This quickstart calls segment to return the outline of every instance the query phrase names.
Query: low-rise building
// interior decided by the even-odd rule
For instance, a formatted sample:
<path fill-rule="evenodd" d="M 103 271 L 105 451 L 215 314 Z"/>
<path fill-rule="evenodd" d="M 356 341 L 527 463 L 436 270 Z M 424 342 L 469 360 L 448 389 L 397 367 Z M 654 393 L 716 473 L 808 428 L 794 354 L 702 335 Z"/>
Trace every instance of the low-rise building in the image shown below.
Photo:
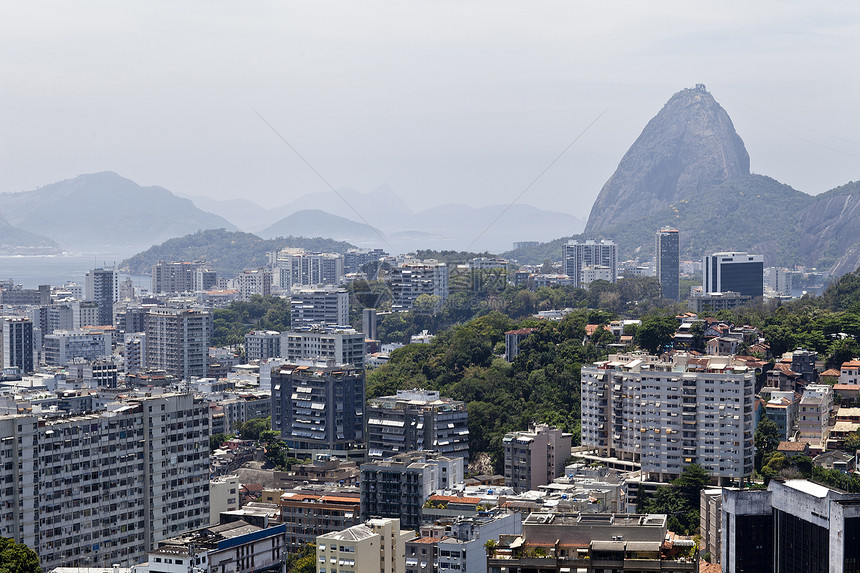
<path fill-rule="evenodd" d="M 640 515 L 634 514 L 584 514 L 532 513 L 522 522 L 522 535 L 501 535 L 499 541 L 487 548 L 488 572 L 493 573 L 511 572 L 526 573 L 537 573 L 545 571 L 567 571 L 581 573 L 658 571 L 692 572 L 697 570 L 697 563 L 692 557 L 695 545 L 693 541 L 679 540 L 668 544 L 667 516 L 659 514 Z"/>
<path fill-rule="evenodd" d="M 371 519 L 364 523 L 340 531 L 318 536 L 316 540 L 317 560 L 317 573 L 323 573 L 397 573 L 406 573 L 405 556 L 405 543 L 416 536 L 414 531 L 400 529 L 400 520 L 395 518 L 389 519 Z"/>
<path fill-rule="evenodd" d="M 240 520 L 199 529 L 188 534 L 161 541 L 156 548 L 148 552 L 148 562 L 147 573 L 187 573 L 191 571 L 210 573 L 223 573 L 227 571 L 234 573 L 279 573 L 282 569 L 282 562 L 287 553 L 284 542 L 284 525 L 277 525 L 264 529 Z"/>
<path fill-rule="evenodd" d="M 286 528 L 286 541 L 289 551 L 298 551 L 304 544 L 313 543 L 318 536 L 347 529 L 361 523 L 360 512 L 360 495 L 341 492 L 322 493 L 297 491 L 284 493 L 280 498 L 279 503 L 281 510 L 282 521 Z"/>

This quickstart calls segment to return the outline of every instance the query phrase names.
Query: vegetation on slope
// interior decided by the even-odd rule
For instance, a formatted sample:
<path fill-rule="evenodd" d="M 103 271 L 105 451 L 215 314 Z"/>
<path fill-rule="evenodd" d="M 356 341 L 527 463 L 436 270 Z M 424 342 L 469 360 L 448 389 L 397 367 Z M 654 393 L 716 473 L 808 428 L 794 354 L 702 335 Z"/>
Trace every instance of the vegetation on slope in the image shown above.
<path fill-rule="evenodd" d="M 581 364 L 599 359 L 605 351 L 590 342 L 583 344 L 586 323 L 607 323 L 612 316 L 606 312 L 582 310 L 573 312 L 561 321 L 514 321 L 499 312 L 493 312 L 441 333 L 429 344 L 409 345 L 392 353 L 389 363 L 367 375 L 367 398 L 393 394 L 396 390 L 418 387 L 439 391 L 442 395 L 466 402 L 469 414 L 470 448 L 473 452 L 490 452 L 496 471 L 501 472 L 503 461 L 502 439 L 507 432 L 526 429 L 531 422 L 547 422 L 574 433 L 574 441 L 578 444 L 580 412 L 579 389 Z M 504 331 L 530 325 L 538 330 L 520 344 L 520 355 L 511 365 L 494 354 L 494 349 L 504 342 Z"/>
<path fill-rule="evenodd" d="M 186 261 L 205 260 L 216 272 L 229 276 L 234 276 L 246 268 L 257 268 L 267 265 L 267 252 L 289 247 L 304 248 L 311 251 L 332 252 L 344 252 L 353 246 L 348 243 L 322 238 L 289 237 L 266 240 L 250 233 L 227 231 L 223 229 L 201 231 L 181 237 L 168 240 L 160 245 L 156 245 L 121 262 L 120 269 L 133 274 L 150 274 L 154 265 L 160 261 Z"/>

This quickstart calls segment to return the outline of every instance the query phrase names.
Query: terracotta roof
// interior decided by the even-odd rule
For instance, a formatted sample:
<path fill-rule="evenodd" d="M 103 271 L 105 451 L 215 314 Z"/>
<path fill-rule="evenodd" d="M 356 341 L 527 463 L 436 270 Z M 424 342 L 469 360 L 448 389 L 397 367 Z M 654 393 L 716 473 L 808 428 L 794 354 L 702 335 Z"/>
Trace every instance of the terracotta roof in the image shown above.
<path fill-rule="evenodd" d="M 805 450 L 807 446 L 807 442 L 795 442 L 781 441 L 776 451 L 794 451 L 801 452 Z"/>
<path fill-rule="evenodd" d="M 717 563 L 700 562 L 698 571 L 701 573 L 722 573 L 721 565 Z"/>
<path fill-rule="evenodd" d="M 596 330 L 598 329 L 599 325 L 595 324 L 587 324 L 585 327 L 585 332 L 587 336 L 589 336 L 593 335 Z"/>
<path fill-rule="evenodd" d="M 860 360 L 850 360 L 852 361 L 845 362 L 840 366 L 843 368 L 860 368 Z"/>
<path fill-rule="evenodd" d="M 409 543 L 416 543 L 429 544 L 436 543 L 440 540 L 438 538 L 430 537 L 423 537 L 419 538 L 416 538 L 409 541 Z"/>
<path fill-rule="evenodd" d="M 834 391 L 842 390 L 845 391 L 860 391 L 860 385 L 852 384 L 836 384 L 832 387 Z"/>
<path fill-rule="evenodd" d="M 528 335 L 532 333 L 537 329 L 534 328 L 525 328 L 521 329 L 513 330 L 505 332 L 506 336 L 507 334 L 520 335 Z"/>
<path fill-rule="evenodd" d="M 837 377 L 840 375 L 840 371 L 832 368 L 827 370 L 826 370 L 819 375 L 822 376 L 833 377 Z"/>

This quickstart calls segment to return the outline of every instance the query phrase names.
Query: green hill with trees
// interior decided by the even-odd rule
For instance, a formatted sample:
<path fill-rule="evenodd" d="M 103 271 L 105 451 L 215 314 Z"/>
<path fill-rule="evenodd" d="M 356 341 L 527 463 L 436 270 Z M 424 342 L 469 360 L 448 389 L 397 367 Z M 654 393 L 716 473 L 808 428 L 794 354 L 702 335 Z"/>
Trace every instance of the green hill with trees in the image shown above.
<path fill-rule="evenodd" d="M 231 276 L 236 275 L 246 268 L 257 268 L 267 265 L 267 252 L 290 247 L 302 248 L 312 251 L 343 253 L 354 246 L 348 243 L 325 238 L 283 237 L 272 239 L 264 239 L 249 233 L 219 229 L 202 231 L 169 240 L 154 246 L 123 261 L 119 265 L 120 270 L 134 274 L 150 274 L 154 265 L 160 261 L 186 261 L 205 260 L 217 273 Z"/>

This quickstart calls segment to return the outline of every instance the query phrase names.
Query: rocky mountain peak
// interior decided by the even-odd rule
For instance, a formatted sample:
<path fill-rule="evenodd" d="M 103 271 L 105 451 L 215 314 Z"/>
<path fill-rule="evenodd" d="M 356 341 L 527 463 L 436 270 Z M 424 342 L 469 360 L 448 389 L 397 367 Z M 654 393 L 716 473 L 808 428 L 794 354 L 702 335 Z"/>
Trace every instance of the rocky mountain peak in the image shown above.
<path fill-rule="evenodd" d="M 603 187 L 591 210 L 585 232 L 589 234 L 599 234 L 620 223 L 650 215 L 677 201 L 725 182 L 750 173 L 749 156 L 727 113 L 701 83 L 692 88 L 685 89 L 673 95 L 654 118 L 650 121 L 622 159 L 614 173 Z"/>

